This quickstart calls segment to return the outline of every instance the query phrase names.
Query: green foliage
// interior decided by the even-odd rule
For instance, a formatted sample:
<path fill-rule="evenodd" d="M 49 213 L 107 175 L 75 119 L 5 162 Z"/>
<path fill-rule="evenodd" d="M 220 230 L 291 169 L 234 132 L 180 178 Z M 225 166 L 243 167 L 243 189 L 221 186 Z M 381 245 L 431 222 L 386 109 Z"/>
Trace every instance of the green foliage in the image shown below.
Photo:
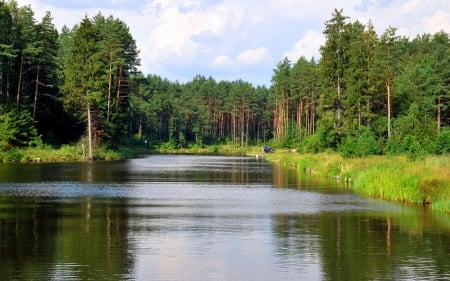
<path fill-rule="evenodd" d="M 450 129 L 443 129 L 439 134 L 436 140 L 435 145 L 435 153 L 439 155 L 441 154 L 450 153 Z"/>
<path fill-rule="evenodd" d="M 40 137 L 37 135 L 37 131 L 34 125 L 34 122 L 30 115 L 25 111 L 19 111 L 14 109 L 8 110 L 0 106 L 0 149 L 4 149 L 3 150 L 15 147 L 23 147 L 31 145 L 35 146 L 37 145 L 41 145 Z"/>
<path fill-rule="evenodd" d="M 343 145 L 339 146 L 338 150 L 343 157 L 365 157 L 370 155 L 381 154 L 381 147 L 376 138 L 374 133 L 370 130 L 366 130 L 356 139 L 351 137 L 346 140 Z"/>
<path fill-rule="evenodd" d="M 305 138 L 301 146 L 301 151 L 305 153 L 315 153 L 322 152 L 324 151 L 326 147 L 326 143 L 322 139 L 320 134 L 315 134 Z"/>
<path fill-rule="evenodd" d="M 117 149 L 135 139 L 141 143 L 144 138 L 153 144 L 164 143 L 167 149 L 230 143 L 235 148 L 272 142 L 279 148 L 297 147 L 300 151 L 317 153 L 329 149 L 337 150 L 345 157 L 364 157 L 371 154 L 390 153 L 404 153 L 412 160 L 422 159 L 426 153 L 448 153 L 448 134 L 450 110 L 449 56 L 450 52 L 448 33 L 443 32 L 421 35 L 411 40 L 398 36 L 394 27 L 388 27 L 380 37 L 371 22 L 363 24 L 344 15 L 343 10 L 335 9 L 324 27 L 325 42 L 320 49 L 321 61 L 301 57 L 295 63 L 284 57 L 274 69 L 271 88 L 260 86 L 256 87 L 245 81 L 217 81 L 213 78 L 198 75 L 186 83 L 172 82 L 157 75 L 144 75 L 138 72 L 138 50 L 128 27 L 124 22 L 111 16 L 105 17 L 100 13 L 91 18 L 85 17 L 71 29 L 64 27 L 59 35 L 48 12 L 40 21 L 36 21 L 30 6 L 20 7 L 13 1 L 0 4 L 0 76 L 0 104 L 2 111 L 0 130 L 0 145 L 3 149 L 30 145 L 39 147 L 47 143 L 60 145 L 75 142 L 87 134 L 87 113 L 91 112 L 93 143 L 96 148 Z"/>

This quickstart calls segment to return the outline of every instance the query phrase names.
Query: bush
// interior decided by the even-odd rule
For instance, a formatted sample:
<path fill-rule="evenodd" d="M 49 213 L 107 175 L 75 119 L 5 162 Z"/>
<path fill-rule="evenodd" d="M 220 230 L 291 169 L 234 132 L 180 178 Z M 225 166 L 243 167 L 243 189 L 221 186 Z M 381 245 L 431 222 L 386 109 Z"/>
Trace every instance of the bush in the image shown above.
<path fill-rule="evenodd" d="M 319 134 L 315 134 L 305 138 L 303 143 L 301 147 L 301 150 L 306 153 L 316 153 L 321 152 L 325 150 L 325 145 L 321 139 L 321 138 Z"/>
<path fill-rule="evenodd" d="M 420 143 L 413 138 L 410 139 L 412 140 L 408 140 L 408 145 L 406 151 L 406 155 L 408 160 L 413 161 L 419 160 L 423 160 L 427 154 L 425 149 L 424 149 Z"/>
<path fill-rule="evenodd" d="M 34 146 L 38 146 L 42 145 L 40 138 L 34 125 L 34 121 L 28 112 L 24 111 L 19 111 L 16 109 L 7 110 L 3 107 L 0 106 L 0 149 L 9 149 L 13 147 L 25 147 L 30 145 Z"/>
<path fill-rule="evenodd" d="M 361 134 L 357 140 L 352 138 L 348 138 L 344 144 L 338 147 L 338 150 L 342 157 L 365 157 L 370 155 L 379 154 L 381 153 L 381 148 L 380 144 L 376 141 L 375 134 L 370 130 L 366 130 Z"/>
<path fill-rule="evenodd" d="M 347 158 L 356 156 L 357 145 L 357 141 L 356 141 L 352 138 L 348 138 L 344 143 L 338 147 L 338 151 L 342 157 Z"/>
<path fill-rule="evenodd" d="M 435 142 L 435 153 L 439 155 L 443 154 L 448 153 L 450 152 L 450 129 L 443 129 L 439 134 Z"/>
<path fill-rule="evenodd" d="M 356 150 L 357 155 L 362 156 L 366 156 L 376 154 L 380 154 L 381 152 L 381 148 L 379 144 L 376 139 L 375 135 L 371 130 L 367 130 L 361 134 L 358 140 L 357 145 L 357 152 Z"/>

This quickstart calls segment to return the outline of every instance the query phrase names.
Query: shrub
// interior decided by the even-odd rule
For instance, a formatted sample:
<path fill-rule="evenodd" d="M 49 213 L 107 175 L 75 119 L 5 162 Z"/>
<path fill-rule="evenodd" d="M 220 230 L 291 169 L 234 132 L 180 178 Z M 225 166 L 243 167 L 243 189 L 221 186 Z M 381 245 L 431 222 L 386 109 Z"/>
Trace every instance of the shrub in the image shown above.
<path fill-rule="evenodd" d="M 422 147 L 419 142 L 414 140 L 410 144 L 407 151 L 407 159 L 411 161 L 422 160 L 425 158 L 426 154 L 426 152 Z"/>
<path fill-rule="evenodd" d="M 321 138 L 322 137 L 318 134 L 314 134 L 305 138 L 303 143 L 301 147 L 301 150 L 306 153 L 316 153 L 321 152 L 325 150 L 325 145 Z"/>
<path fill-rule="evenodd" d="M 449 153 L 450 151 L 450 129 L 443 129 L 439 134 L 435 142 L 435 153 L 439 155 L 442 154 Z"/>
<path fill-rule="evenodd" d="M 354 138 L 347 139 L 345 143 L 337 148 L 342 157 L 364 157 L 375 154 L 381 154 L 381 148 L 380 144 L 376 141 L 375 134 L 370 130 L 365 130 L 356 141 Z"/>
<path fill-rule="evenodd" d="M 357 146 L 357 141 L 354 140 L 356 139 L 350 138 L 346 140 L 344 144 L 343 144 L 338 147 L 338 151 L 342 157 L 347 158 L 356 156 Z"/>
<path fill-rule="evenodd" d="M 31 145 L 36 146 L 42 144 L 36 130 L 33 119 L 28 112 L 24 111 L 20 111 L 16 109 L 7 110 L 0 106 L 0 149 L 8 149 L 16 146 L 23 147 Z"/>

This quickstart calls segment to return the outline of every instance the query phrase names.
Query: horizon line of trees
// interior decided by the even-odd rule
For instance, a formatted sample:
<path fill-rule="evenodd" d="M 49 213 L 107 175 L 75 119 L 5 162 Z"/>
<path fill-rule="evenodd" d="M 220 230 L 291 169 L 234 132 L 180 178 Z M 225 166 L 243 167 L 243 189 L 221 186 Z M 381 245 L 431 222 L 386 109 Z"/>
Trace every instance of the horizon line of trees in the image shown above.
<path fill-rule="evenodd" d="M 413 39 L 397 36 L 395 28 L 390 27 L 379 37 L 371 23 L 352 22 L 336 8 L 323 28 L 326 40 L 320 51 L 320 60 L 301 58 L 294 62 L 284 59 L 278 63 L 273 72 L 271 87 L 255 86 L 245 80 L 217 81 L 212 77 L 198 75 L 186 83 L 173 82 L 154 74 L 144 75 L 139 72 L 139 52 L 126 24 L 113 16 L 105 17 L 100 13 L 91 18 L 86 17 L 78 24 L 71 28 L 64 27 L 60 33 L 55 29 L 49 12 L 38 22 L 29 6 L 20 8 L 15 1 L 2 1 L 0 5 L 0 134 L 0 149 L 5 150 L 15 147 L 47 145 L 57 146 L 67 144 L 91 141 L 93 147 L 131 145 L 143 144 L 144 140 L 174 148 L 227 143 L 237 146 L 257 145 L 268 143 L 278 147 L 298 148 L 306 153 L 333 149 L 345 156 L 364 156 L 369 154 L 408 153 L 413 156 L 428 153 L 442 154 L 450 152 L 450 45 L 449 34 L 442 32 L 420 35 Z"/>

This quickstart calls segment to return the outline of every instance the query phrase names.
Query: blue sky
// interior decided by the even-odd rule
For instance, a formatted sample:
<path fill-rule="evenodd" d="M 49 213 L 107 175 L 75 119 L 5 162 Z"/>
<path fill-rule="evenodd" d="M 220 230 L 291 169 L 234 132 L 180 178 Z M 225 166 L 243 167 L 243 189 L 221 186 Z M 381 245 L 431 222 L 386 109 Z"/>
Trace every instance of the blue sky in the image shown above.
<path fill-rule="evenodd" d="M 450 1 L 445 0 L 307 0 L 138 0 L 18 0 L 19 5 L 30 5 L 39 21 L 46 11 L 50 11 L 54 19 L 54 23 L 59 30 L 64 25 L 70 27 L 80 22 L 85 15 L 91 17 L 100 12 L 106 16 L 112 15 L 122 20 L 128 25 L 140 51 L 141 65 L 140 69 L 145 74 L 156 74 L 173 81 L 187 82 L 197 75 L 211 76 L 218 81 L 242 79 L 256 85 L 270 86 L 273 70 L 279 61 L 287 56 L 293 63 L 301 56 L 318 58 L 320 45 L 324 43 L 323 31 L 324 23 L 330 18 L 334 8 L 343 9 L 344 15 L 349 16 L 351 21 L 358 20 L 365 24 L 371 19 L 379 35 L 390 25 L 398 29 L 398 34 L 414 38 L 417 34 L 432 33 L 442 30 L 450 34 Z"/>

